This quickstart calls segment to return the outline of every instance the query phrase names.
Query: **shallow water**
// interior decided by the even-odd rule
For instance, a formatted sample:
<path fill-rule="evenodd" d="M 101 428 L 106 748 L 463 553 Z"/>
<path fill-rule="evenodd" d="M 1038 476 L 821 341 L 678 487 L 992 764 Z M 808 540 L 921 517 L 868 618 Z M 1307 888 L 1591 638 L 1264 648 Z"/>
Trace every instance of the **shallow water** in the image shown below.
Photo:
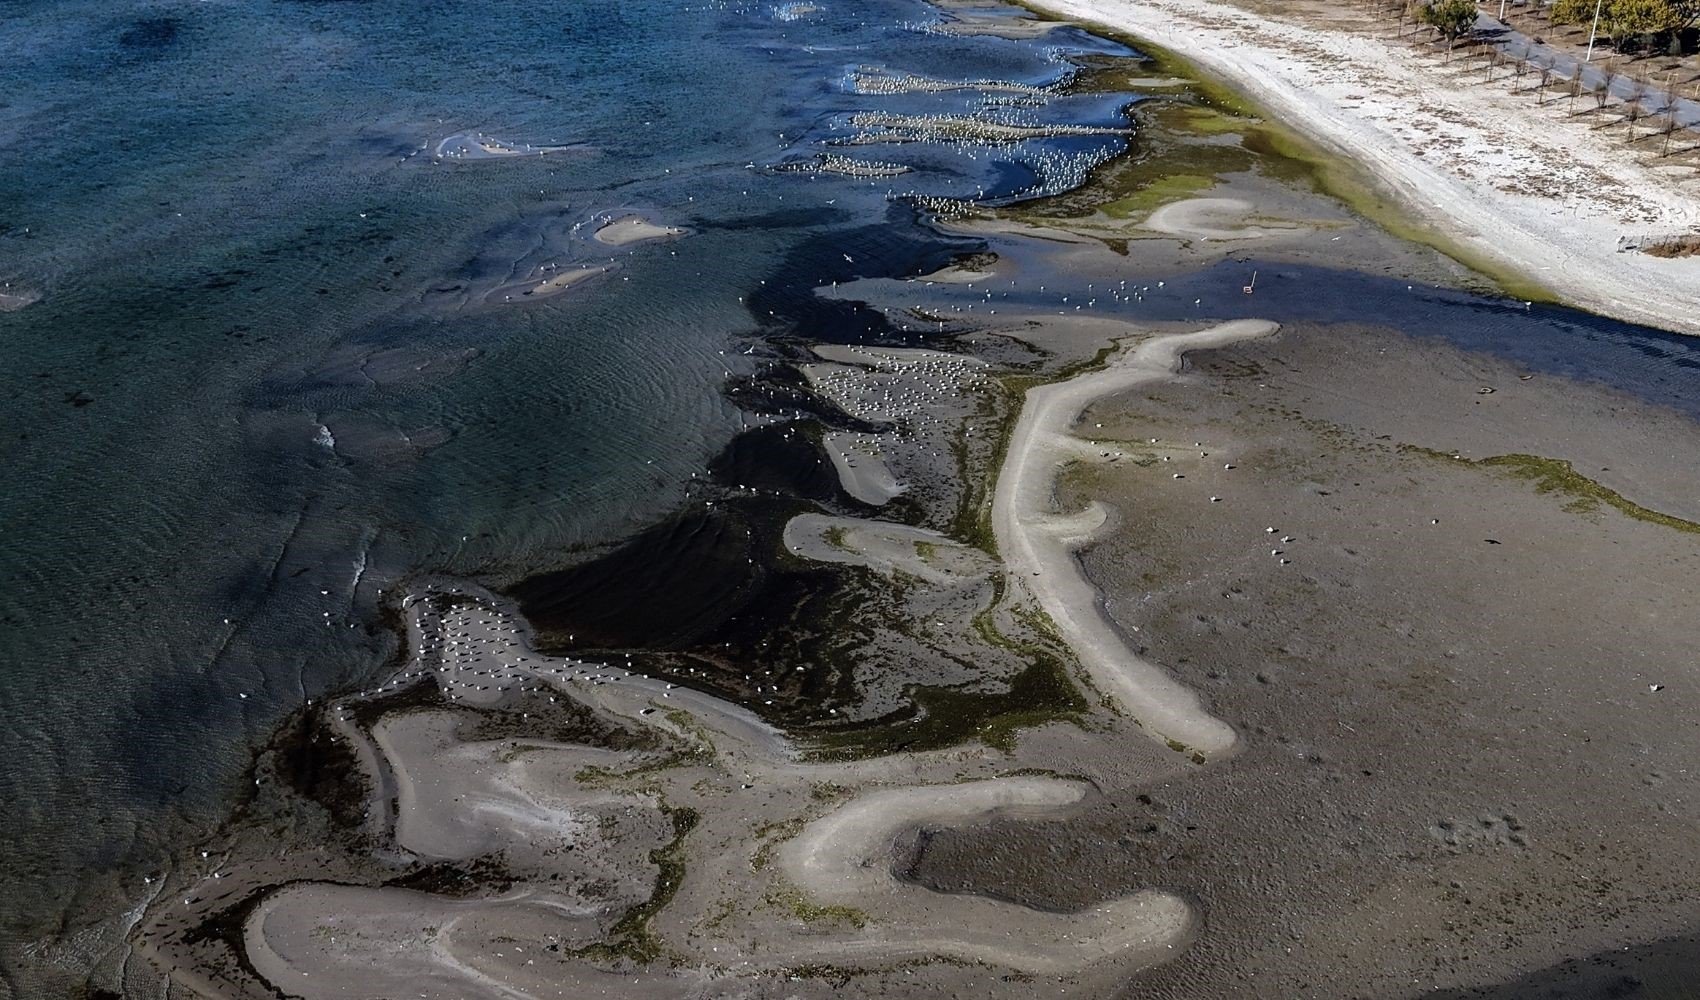
<path fill-rule="evenodd" d="M 1071 55 L 1125 51 L 1068 28 L 1031 42 L 935 33 L 936 11 L 896 0 L 802 8 L 762 3 L 424 6 L 306 2 L 23 5 L 6 0 L 0 50 L 0 279 L 43 293 L 41 303 L 0 317 L 0 442 L 10 481 L 0 500 L 0 756 L 0 792 L 16 811 L 1 858 L 6 936 L 19 941 L 62 910 L 101 909 L 105 873 L 155 859 L 169 839 L 217 819 L 254 742 L 301 702 L 373 676 L 395 643 L 374 614 L 381 592 L 412 574 L 454 574 L 502 582 L 583 558 L 675 511 L 711 458 L 753 419 L 722 392 L 762 337 L 850 340 L 899 336 L 876 311 L 813 294 L 829 283 L 927 272 L 967 245 L 932 232 L 897 194 L 996 199 L 1079 180 L 1073 169 L 1121 149 L 1119 136 L 1073 137 L 1000 146 L 948 143 L 829 144 L 858 136 L 851 113 L 962 114 L 990 99 L 1014 121 L 1120 126 L 1126 95 L 1057 97 L 1029 109 L 971 89 L 877 96 L 852 92 L 858 66 L 932 78 L 1050 84 L 1069 73 Z M 1249 262 L 1167 277 L 1162 293 L 1093 307 L 1150 320 L 1262 318 L 1387 325 L 1509 355 L 1537 369 L 1596 378 L 1691 412 L 1700 406 L 1700 343 L 1587 317 L 1323 268 L 1265 264 L 1255 299 L 1238 294 Z M 600 220 L 635 210 L 693 232 L 679 241 L 606 248 L 587 239 Z M 464 162 L 431 156 L 440 140 L 472 132 L 557 152 Z M 914 167 L 905 175 L 861 179 L 784 170 L 826 152 Z M 547 301 L 524 297 L 547 265 L 615 268 Z M 1032 267 L 1029 287 L 1085 280 Z M 1028 308 L 1052 304 L 1025 287 L 1011 294 Z M 1121 278 L 1144 284 L 1137 258 Z"/>
<path fill-rule="evenodd" d="M 1047 149 L 1119 150 L 1117 136 L 1000 147 L 917 143 L 832 147 L 844 155 L 916 165 L 900 178 L 861 179 L 768 171 L 855 135 L 850 112 L 964 113 L 985 96 L 969 91 L 871 96 L 849 92 L 855 68 L 1044 85 L 1067 76 L 1069 53 L 1122 51 L 1072 30 L 1033 43 L 926 31 L 941 15 L 914 1 L 830 5 L 809 14 L 761 3 L 430 6 L 302 2 L 117 4 L 107 1 L 5 5 L 0 45 L 0 279 L 42 293 L 40 303 L 0 317 L 3 455 L 11 479 L 0 501 L 0 708 L 12 724 L 0 730 L 0 794 L 15 806 L 0 871 L 9 938 L 105 883 L 88 874 L 149 860 L 181 827 L 215 820 L 253 741 L 304 700 L 370 677 L 394 645 L 373 614 L 380 591 L 413 572 L 506 578 L 571 560 L 658 520 L 747 419 L 722 395 L 727 373 L 749 370 L 746 339 L 781 324 L 756 304 L 763 289 L 836 269 L 887 275 L 942 251 L 890 194 L 994 195 L 1045 177 Z M 616 249 L 587 239 L 601 220 L 634 210 L 693 232 L 682 240 Z M 1031 120 L 1120 126 L 1121 99 L 1089 95 L 1007 112 Z M 441 140 L 471 132 L 557 152 L 466 161 L 432 156 Z M 524 301 L 542 268 L 613 265 L 613 272 L 543 302 Z"/>

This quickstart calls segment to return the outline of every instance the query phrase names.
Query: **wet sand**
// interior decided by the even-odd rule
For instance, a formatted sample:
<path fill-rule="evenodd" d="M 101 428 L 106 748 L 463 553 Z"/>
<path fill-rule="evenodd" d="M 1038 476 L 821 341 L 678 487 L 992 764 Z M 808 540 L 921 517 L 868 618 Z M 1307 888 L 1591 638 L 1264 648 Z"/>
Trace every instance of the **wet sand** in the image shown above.
<path fill-rule="evenodd" d="M 1696 925 L 1694 728 L 1685 721 L 1700 690 L 1691 662 L 1700 533 L 1643 520 L 1510 467 L 1465 462 L 1509 453 L 1555 457 L 1643 508 L 1700 521 L 1688 471 L 1700 466 L 1700 439 L 1692 422 L 1610 392 L 1394 334 L 1314 327 L 1192 356 L 1184 378 L 1093 406 L 1086 417 L 1131 448 L 1152 438 L 1198 440 L 1210 455 L 1079 468 L 1060 499 L 1070 505 L 1112 497 L 1121 517 L 1081 559 L 1114 622 L 1242 733 L 1237 755 L 1182 779 L 1151 785 L 1078 823 L 940 834 L 921 852 L 912 876 L 939 889 L 992 885 L 1007 898 L 1088 901 L 1114 885 L 1151 879 L 1207 903 L 1209 929 L 1176 961 L 1132 980 L 1134 996 L 1414 996 L 1484 986 L 1554 967 L 1540 982 L 1594 984 L 1564 996 L 1678 996 L 1649 943 L 1686 934 Z M 1065 873 L 1031 858 L 1060 850 L 1083 860 Z"/>
<path fill-rule="evenodd" d="M 1686 472 L 1700 463 L 1693 422 L 1606 391 L 1386 332 L 1242 322 L 1146 329 L 1098 316 L 1032 322 L 1017 312 L 1002 321 L 1059 365 L 1111 347 L 1095 364 L 1025 390 L 986 499 L 990 546 L 967 544 L 954 493 L 917 490 L 946 531 L 868 515 L 792 515 L 780 540 L 786 559 L 858 573 L 854 600 L 891 616 L 850 675 L 863 712 L 909 700 L 915 675 L 876 670 L 875 657 L 918 663 L 934 641 L 981 661 L 1058 654 L 1089 699 L 1077 709 L 930 748 L 863 754 L 760 717 L 794 696 L 768 664 L 741 705 L 667 658 L 548 653 L 508 599 L 469 585 L 422 585 L 401 602 L 412 656 L 389 681 L 328 709 L 365 791 L 362 817 L 342 835 L 279 843 L 259 826 L 237 833 L 199 871 L 175 873 L 144 922 L 145 953 L 180 980 L 234 993 L 269 982 L 312 997 L 405 982 L 429 996 L 536 994 L 566 987 L 604 996 L 732 995 L 783 981 L 795 995 L 1032 995 L 1033 989 L 1170 996 L 1303 995 L 1316 981 L 1374 998 L 1491 982 L 1575 954 L 1680 934 L 1692 917 L 1688 854 L 1685 700 L 1698 695 L 1682 623 L 1700 611 L 1688 581 L 1700 564 L 1700 516 Z M 819 346 L 797 365 L 811 387 L 892 450 L 892 481 L 921 485 L 967 469 L 947 457 L 1000 390 L 998 365 L 946 350 Z"/>

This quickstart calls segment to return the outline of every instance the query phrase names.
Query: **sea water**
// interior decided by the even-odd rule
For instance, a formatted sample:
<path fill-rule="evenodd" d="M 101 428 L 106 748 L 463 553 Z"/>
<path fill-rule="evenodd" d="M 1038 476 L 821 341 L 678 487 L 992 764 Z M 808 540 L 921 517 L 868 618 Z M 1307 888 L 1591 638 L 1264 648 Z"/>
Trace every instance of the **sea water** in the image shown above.
<path fill-rule="evenodd" d="M 873 141 L 851 119 L 861 109 L 923 117 L 988 111 L 986 95 L 967 90 L 869 96 L 855 82 L 866 71 L 1047 86 L 1066 79 L 1079 55 L 1123 51 L 1072 28 L 1031 41 L 940 33 L 941 12 L 908 0 L 812 4 L 662 2 L 425 4 L 286 0 L 0 3 L 0 280 L 41 300 L 0 317 L 0 729 L 0 795 L 8 805 L 0 900 L 8 945 L 28 940 L 61 915 L 105 908 L 112 875 L 154 862 L 171 842 L 218 821 L 255 744 L 305 701 L 374 676 L 396 642 L 376 615 L 384 592 L 413 574 L 447 573 L 500 581 L 578 559 L 659 519 L 747 420 L 722 392 L 729 375 L 752 369 L 748 346 L 784 324 L 763 290 L 836 276 L 899 273 L 943 248 L 901 196 L 994 198 L 1079 181 L 1065 170 L 1117 153 L 1127 140 L 1108 134 L 1002 146 Z M 1006 120 L 1125 127 L 1124 97 L 1096 95 L 1008 101 L 989 109 Z M 591 238 L 603 221 L 635 212 L 691 232 L 683 239 L 612 248 Z M 898 177 L 849 177 L 804 169 L 824 154 L 910 166 Z M 606 267 L 594 280 L 544 300 L 525 294 L 550 273 Z M 483 141 L 527 155 L 480 158 L 437 155 Z"/>

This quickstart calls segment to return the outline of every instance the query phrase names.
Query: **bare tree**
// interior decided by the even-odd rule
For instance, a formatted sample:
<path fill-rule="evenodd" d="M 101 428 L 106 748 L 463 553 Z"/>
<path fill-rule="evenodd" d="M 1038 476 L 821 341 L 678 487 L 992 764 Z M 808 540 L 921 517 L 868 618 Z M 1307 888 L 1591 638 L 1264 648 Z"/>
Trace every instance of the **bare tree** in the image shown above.
<path fill-rule="evenodd" d="M 1549 62 L 1538 67 L 1539 78 L 1537 92 L 1537 104 L 1544 106 L 1545 100 L 1544 95 L 1545 91 L 1552 81 L 1554 74 L 1554 67 Z"/>
<path fill-rule="evenodd" d="M 1627 81 L 1627 93 L 1624 99 L 1625 118 L 1628 130 L 1628 142 L 1634 142 L 1637 124 L 1645 111 L 1644 103 L 1648 94 L 1648 86 L 1644 78 L 1640 74 L 1624 77 Z"/>
<path fill-rule="evenodd" d="M 1612 89 L 1617 76 L 1613 61 L 1608 60 L 1601 71 L 1602 81 L 1601 86 L 1591 93 L 1596 105 L 1596 112 L 1603 113 L 1612 98 Z"/>
<path fill-rule="evenodd" d="M 1660 157 L 1670 156 L 1673 138 L 1676 128 L 1676 118 L 1679 96 L 1673 73 L 1668 73 L 1660 95 L 1665 102 L 1666 125 L 1663 131 L 1663 140 Z"/>

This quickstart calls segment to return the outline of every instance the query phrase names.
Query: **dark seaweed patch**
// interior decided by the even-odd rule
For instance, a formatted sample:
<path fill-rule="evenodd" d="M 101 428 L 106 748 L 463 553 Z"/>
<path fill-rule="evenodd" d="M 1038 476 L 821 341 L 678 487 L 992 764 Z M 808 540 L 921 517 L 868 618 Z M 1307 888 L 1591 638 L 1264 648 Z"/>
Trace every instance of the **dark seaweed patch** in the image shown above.
<path fill-rule="evenodd" d="M 364 819 L 371 787 L 357 757 L 344 739 L 337 736 L 325 721 L 322 706 L 314 706 L 296 714 L 279 730 L 273 744 L 276 749 L 270 760 L 274 771 L 294 792 L 324 808 L 336 823 L 347 828 L 357 828 Z"/>
<path fill-rule="evenodd" d="M 167 16 L 139 18 L 119 34 L 118 43 L 126 49 L 156 52 L 169 48 L 176 43 L 183 32 L 182 22 L 178 18 Z"/>
<path fill-rule="evenodd" d="M 820 446 L 818 425 L 785 425 L 769 425 L 740 434 L 710 464 L 710 473 L 720 483 L 731 486 L 781 492 L 841 507 L 856 505 L 843 490 L 836 470 Z"/>
<path fill-rule="evenodd" d="M 515 881 L 502 862 L 499 855 L 491 854 L 463 861 L 443 861 L 422 866 L 386 882 L 386 886 L 457 898 L 464 898 L 476 895 L 499 895 L 511 888 Z"/>

